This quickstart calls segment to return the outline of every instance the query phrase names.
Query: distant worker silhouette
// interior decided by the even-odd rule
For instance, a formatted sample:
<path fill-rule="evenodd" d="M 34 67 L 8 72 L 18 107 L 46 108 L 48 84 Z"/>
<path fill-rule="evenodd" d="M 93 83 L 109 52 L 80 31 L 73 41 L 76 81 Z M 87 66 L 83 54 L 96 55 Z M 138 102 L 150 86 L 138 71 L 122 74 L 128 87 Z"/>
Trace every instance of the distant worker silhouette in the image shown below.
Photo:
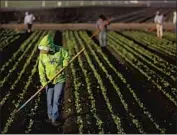
<path fill-rule="evenodd" d="M 96 23 L 96 28 L 99 32 L 99 43 L 101 47 L 105 47 L 107 44 L 107 27 L 110 23 L 110 22 L 112 19 L 113 18 L 107 19 L 106 18 L 104 15 L 100 15 L 99 18 Z"/>
<path fill-rule="evenodd" d="M 27 31 L 28 33 L 32 32 L 32 28 L 33 22 L 35 19 L 34 15 L 28 12 L 25 13 L 24 23 L 27 27 L 28 30 Z"/>
<path fill-rule="evenodd" d="M 156 15 L 154 19 L 154 21 L 156 25 L 156 33 L 158 38 L 162 38 L 163 36 L 163 26 L 164 18 L 163 14 L 158 11 L 157 10 Z"/>
<path fill-rule="evenodd" d="M 175 27 L 176 34 L 177 32 L 177 25 L 176 27 L 177 23 L 176 19 L 177 15 L 175 10 L 173 13 L 173 24 L 174 24 L 176 28 Z"/>

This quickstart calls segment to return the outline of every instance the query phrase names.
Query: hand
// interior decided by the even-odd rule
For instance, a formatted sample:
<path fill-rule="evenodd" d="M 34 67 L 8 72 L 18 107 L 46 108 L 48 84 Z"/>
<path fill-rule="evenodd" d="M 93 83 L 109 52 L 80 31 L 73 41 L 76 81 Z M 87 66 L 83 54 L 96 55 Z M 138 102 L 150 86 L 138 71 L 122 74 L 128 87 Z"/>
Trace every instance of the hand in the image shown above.
<path fill-rule="evenodd" d="M 42 84 L 43 88 L 45 86 L 47 86 L 47 82 L 43 82 Z"/>
<path fill-rule="evenodd" d="M 63 67 L 67 67 L 69 63 L 67 62 L 69 61 L 63 61 Z"/>

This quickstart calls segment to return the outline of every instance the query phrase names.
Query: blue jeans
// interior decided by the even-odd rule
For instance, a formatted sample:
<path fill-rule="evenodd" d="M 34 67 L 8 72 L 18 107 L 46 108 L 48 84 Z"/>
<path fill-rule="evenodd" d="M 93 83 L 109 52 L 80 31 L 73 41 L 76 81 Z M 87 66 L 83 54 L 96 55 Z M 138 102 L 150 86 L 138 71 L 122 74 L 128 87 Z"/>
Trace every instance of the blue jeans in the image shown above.
<path fill-rule="evenodd" d="M 99 36 L 99 42 L 101 46 L 101 47 L 105 47 L 107 43 L 107 38 L 106 40 L 107 36 L 106 30 L 102 30 L 104 31 L 100 31 Z"/>
<path fill-rule="evenodd" d="M 58 84 L 53 85 L 55 84 L 50 84 L 46 87 L 47 101 L 47 109 L 49 120 L 50 118 L 53 122 L 56 121 L 56 120 L 59 116 L 59 104 L 62 97 L 61 96 L 63 92 L 64 87 L 64 83 L 56 83 Z"/>

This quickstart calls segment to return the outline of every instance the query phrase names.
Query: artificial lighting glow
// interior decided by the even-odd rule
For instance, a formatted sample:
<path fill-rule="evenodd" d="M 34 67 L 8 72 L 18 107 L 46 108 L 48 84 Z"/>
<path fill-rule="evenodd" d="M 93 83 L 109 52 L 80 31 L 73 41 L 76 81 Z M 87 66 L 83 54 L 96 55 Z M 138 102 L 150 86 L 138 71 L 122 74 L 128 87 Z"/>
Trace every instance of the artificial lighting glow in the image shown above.
<path fill-rule="evenodd" d="M 92 1 L 92 5 L 95 5 L 97 3 L 94 1 Z"/>
<path fill-rule="evenodd" d="M 139 2 L 137 1 L 130 1 L 130 3 L 138 4 L 137 3 Z"/>
<path fill-rule="evenodd" d="M 123 2 L 126 4 L 128 4 L 128 1 Z"/>
<path fill-rule="evenodd" d="M 82 7 L 84 5 L 84 1 L 81 1 L 80 4 Z"/>

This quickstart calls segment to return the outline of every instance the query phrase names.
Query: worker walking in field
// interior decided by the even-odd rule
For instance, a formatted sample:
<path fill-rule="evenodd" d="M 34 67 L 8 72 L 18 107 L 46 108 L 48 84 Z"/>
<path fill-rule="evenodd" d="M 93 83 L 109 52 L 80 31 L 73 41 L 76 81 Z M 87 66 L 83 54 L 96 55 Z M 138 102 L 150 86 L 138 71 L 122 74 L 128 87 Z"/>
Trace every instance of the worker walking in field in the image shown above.
<path fill-rule="evenodd" d="M 47 83 L 47 81 L 52 79 L 61 69 L 62 68 L 67 66 L 70 58 L 68 53 L 63 47 L 55 45 L 53 42 L 53 36 L 49 34 L 48 34 L 41 40 L 39 45 L 38 48 L 40 50 L 39 61 L 39 65 L 38 65 L 40 80 L 43 86 L 45 86 Z M 58 126 L 59 125 L 59 121 L 58 123 L 57 120 L 60 116 L 59 111 L 59 100 L 61 100 L 62 91 L 63 91 L 65 83 L 66 77 L 65 79 L 65 74 L 64 72 L 54 79 L 52 83 L 47 85 L 46 90 L 47 100 L 47 111 L 49 120 L 48 121 L 52 123 L 54 126 Z"/>
<path fill-rule="evenodd" d="M 99 30 L 99 42 L 101 47 L 105 47 L 107 44 L 107 27 L 110 23 L 110 22 L 112 19 L 113 18 L 107 19 L 106 18 L 104 15 L 100 15 L 99 18 L 96 23 L 96 28 L 98 32 Z"/>
<path fill-rule="evenodd" d="M 154 19 L 154 21 L 156 25 L 156 33 L 158 38 L 162 38 L 163 36 L 163 23 L 164 19 L 163 14 L 158 11 L 157 10 L 156 15 Z"/>
<path fill-rule="evenodd" d="M 27 31 L 29 34 L 32 30 L 33 21 L 35 20 L 35 19 L 34 15 L 28 12 L 25 13 L 24 23 L 27 27 L 28 30 Z"/>
<path fill-rule="evenodd" d="M 177 34 L 177 25 L 176 27 L 177 23 L 176 19 L 177 15 L 175 10 L 173 13 L 173 23 L 175 26 L 175 30 Z"/>

